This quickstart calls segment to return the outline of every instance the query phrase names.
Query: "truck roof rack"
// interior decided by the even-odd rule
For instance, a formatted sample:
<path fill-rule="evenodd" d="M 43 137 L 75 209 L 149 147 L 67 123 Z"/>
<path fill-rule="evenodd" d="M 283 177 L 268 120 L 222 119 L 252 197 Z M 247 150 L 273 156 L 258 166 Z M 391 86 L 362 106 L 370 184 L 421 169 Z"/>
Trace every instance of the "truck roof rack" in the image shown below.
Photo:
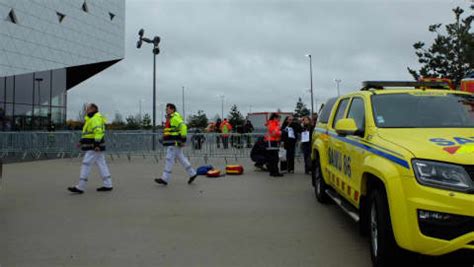
<path fill-rule="evenodd" d="M 447 82 L 430 82 L 410 81 L 363 81 L 361 91 L 364 91 L 372 89 L 381 90 L 388 88 L 388 87 L 393 88 L 411 87 L 415 88 L 428 89 L 443 89 L 445 90 L 450 88 Z"/>

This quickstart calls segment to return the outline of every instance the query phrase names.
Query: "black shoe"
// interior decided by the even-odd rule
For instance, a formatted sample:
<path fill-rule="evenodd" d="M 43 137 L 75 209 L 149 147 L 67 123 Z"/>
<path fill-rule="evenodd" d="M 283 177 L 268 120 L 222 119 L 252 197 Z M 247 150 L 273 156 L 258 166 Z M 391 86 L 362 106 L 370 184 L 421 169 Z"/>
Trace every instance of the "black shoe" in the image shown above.
<path fill-rule="evenodd" d="M 66 188 L 69 189 L 67 190 L 73 193 L 82 194 L 84 193 L 84 191 L 77 188 L 78 187 L 72 186 L 74 187 L 70 187 Z"/>
<path fill-rule="evenodd" d="M 113 189 L 113 187 L 106 187 L 102 186 L 104 187 L 100 187 L 96 189 L 98 192 L 105 192 L 112 191 Z"/>
<path fill-rule="evenodd" d="M 188 184 L 192 184 L 195 179 L 196 179 L 197 175 L 197 174 L 189 178 L 188 183 Z"/>
<path fill-rule="evenodd" d="M 166 181 L 161 178 L 156 178 L 158 179 L 154 179 L 155 182 L 159 184 L 166 185 L 168 184 Z"/>

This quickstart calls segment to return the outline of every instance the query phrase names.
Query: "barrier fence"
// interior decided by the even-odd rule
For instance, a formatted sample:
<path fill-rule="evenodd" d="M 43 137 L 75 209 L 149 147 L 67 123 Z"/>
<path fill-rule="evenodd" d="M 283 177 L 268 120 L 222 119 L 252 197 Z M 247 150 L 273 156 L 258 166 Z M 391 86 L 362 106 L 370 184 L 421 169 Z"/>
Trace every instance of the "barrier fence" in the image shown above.
<path fill-rule="evenodd" d="M 83 154 L 78 145 L 81 134 L 80 132 L 67 131 L 69 132 L 0 132 L 0 159 L 8 159 L 14 157 L 20 160 L 29 159 L 79 157 Z M 232 158 L 248 158 L 250 155 L 250 151 L 257 138 L 262 137 L 262 133 L 252 134 L 235 134 L 196 133 L 189 134 L 184 149 L 185 154 L 189 157 L 214 158 L 221 158 L 225 157 Z M 106 151 L 108 155 L 112 156 L 153 156 L 162 158 L 166 153 L 166 148 L 161 143 L 162 137 L 162 133 L 142 132 L 129 132 L 109 131 L 106 135 Z M 155 150 L 152 150 L 153 144 L 153 140 L 155 140 Z"/>

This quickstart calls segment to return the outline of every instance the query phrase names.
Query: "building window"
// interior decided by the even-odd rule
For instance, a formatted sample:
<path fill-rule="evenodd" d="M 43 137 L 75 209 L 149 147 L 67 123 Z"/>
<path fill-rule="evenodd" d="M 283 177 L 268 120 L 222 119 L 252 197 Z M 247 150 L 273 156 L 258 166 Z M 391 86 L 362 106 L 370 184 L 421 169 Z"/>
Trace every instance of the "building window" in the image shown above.
<path fill-rule="evenodd" d="M 5 78 L 1 77 L 0 78 L 0 102 L 5 102 L 6 81 Z M 1 107 L 1 103 L 0 105 Z"/>
<path fill-rule="evenodd" d="M 18 19 L 14 10 L 12 9 L 11 9 L 8 15 L 7 20 L 8 21 L 15 24 L 18 24 Z"/>
<path fill-rule="evenodd" d="M 116 15 L 110 12 L 109 11 L 110 20 L 113 21 L 113 19 L 114 19 Z"/>
<path fill-rule="evenodd" d="M 12 76 L 10 76 L 5 78 L 6 79 L 5 86 L 5 101 L 8 102 L 13 103 L 14 99 L 14 77 Z"/>
<path fill-rule="evenodd" d="M 34 78 L 33 74 L 25 74 L 21 75 L 13 76 L 15 80 L 15 96 L 14 103 L 17 104 L 26 104 L 30 105 L 33 104 L 34 90 L 33 92 L 34 82 Z"/>
<path fill-rule="evenodd" d="M 56 12 L 56 13 L 58 17 L 59 23 L 62 23 L 64 19 L 66 16 L 66 15 L 59 12 Z"/>
<path fill-rule="evenodd" d="M 82 10 L 87 13 L 89 12 L 89 8 L 88 5 L 86 1 L 85 0 L 82 6 Z"/>

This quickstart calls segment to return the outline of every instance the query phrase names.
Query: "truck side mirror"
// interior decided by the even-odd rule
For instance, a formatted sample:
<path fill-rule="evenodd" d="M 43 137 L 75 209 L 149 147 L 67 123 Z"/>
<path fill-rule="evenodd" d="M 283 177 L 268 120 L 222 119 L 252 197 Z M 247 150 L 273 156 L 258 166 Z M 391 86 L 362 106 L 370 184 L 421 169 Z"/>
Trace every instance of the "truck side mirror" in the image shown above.
<path fill-rule="evenodd" d="M 341 119 L 336 122 L 335 130 L 337 134 L 341 136 L 354 135 L 358 132 L 358 129 L 354 120 L 355 119 L 349 118 L 345 118 L 347 119 Z"/>

